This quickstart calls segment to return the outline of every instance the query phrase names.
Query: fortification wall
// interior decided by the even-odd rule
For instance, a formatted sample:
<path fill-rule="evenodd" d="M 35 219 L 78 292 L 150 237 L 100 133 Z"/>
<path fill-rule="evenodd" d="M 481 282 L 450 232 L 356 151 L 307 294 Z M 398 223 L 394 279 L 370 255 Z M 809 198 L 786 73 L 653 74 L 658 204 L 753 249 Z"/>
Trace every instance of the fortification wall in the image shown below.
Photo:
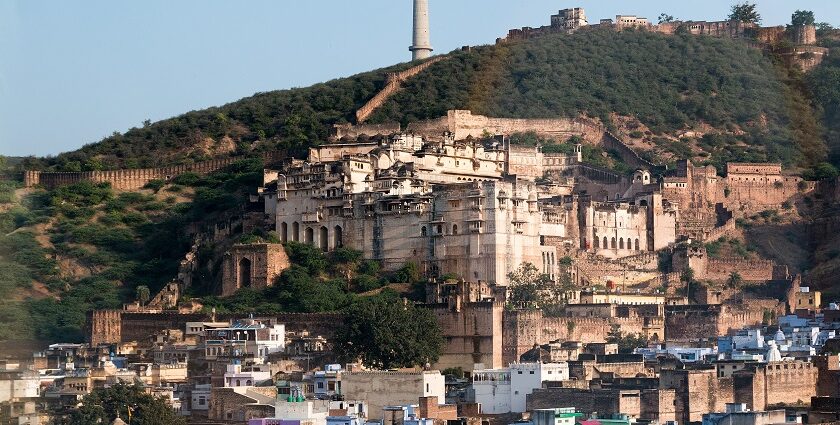
<path fill-rule="evenodd" d="M 185 329 L 186 323 L 194 321 L 211 321 L 210 315 L 201 313 L 192 313 L 164 312 L 156 313 L 128 312 L 120 310 L 101 310 L 92 312 L 88 316 L 88 341 L 99 343 L 115 343 L 133 341 L 144 341 L 159 331 L 166 329 Z M 335 323 L 339 323 L 342 319 L 342 315 L 338 313 L 280 313 L 263 317 L 274 318 L 279 322 L 286 325 L 286 330 L 298 332 L 306 330 L 312 334 L 324 336 L 330 338 L 335 333 Z M 218 314 L 215 318 L 219 321 L 224 321 L 247 318 L 246 314 Z"/>
<path fill-rule="evenodd" d="M 434 305 L 429 306 L 436 318 L 445 341 L 439 361 L 434 365 L 438 370 L 453 367 L 459 367 L 468 372 L 473 369 L 474 364 L 482 364 L 487 368 L 495 368 L 502 367 L 502 345 L 501 341 L 502 327 L 501 318 L 503 310 L 503 304 L 498 302 L 477 302 L 464 304 L 453 308 L 446 304 Z"/>
<path fill-rule="evenodd" d="M 793 362 L 779 362 L 766 365 L 764 379 L 766 387 L 766 406 L 779 404 L 798 405 L 809 402 L 811 397 L 817 393 L 818 368 L 808 362 L 800 361 Z"/>
<path fill-rule="evenodd" d="M 388 74 L 386 78 L 386 86 L 356 112 L 357 122 L 361 123 L 367 120 L 373 112 L 386 102 L 390 96 L 399 90 L 402 82 L 418 74 L 437 62 L 447 58 L 446 56 L 439 56 L 428 60 L 420 64 L 403 71 L 396 73 Z"/>
<path fill-rule="evenodd" d="M 601 139 L 600 144 L 604 149 L 616 151 L 626 163 L 632 167 L 642 169 L 650 169 L 655 167 L 655 165 L 642 158 L 633 150 L 623 142 L 616 136 L 609 132 L 605 131 Z"/>
<path fill-rule="evenodd" d="M 816 183 L 806 181 L 802 184 L 803 180 L 798 177 L 781 176 L 769 177 L 765 180 L 759 180 L 761 177 L 751 177 L 735 175 L 728 175 L 722 184 L 717 185 L 717 199 L 723 200 L 724 207 L 741 217 L 754 214 L 769 209 L 780 209 L 783 202 L 789 202 L 814 189 Z"/>
<path fill-rule="evenodd" d="M 239 157 L 230 157 L 182 165 L 159 168 L 141 169 L 129 169 L 106 171 L 68 172 L 44 172 L 29 170 L 24 172 L 24 183 L 27 188 L 39 185 L 49 189 L 61 186 L 87 181 L 98 183 L 110 183 L 113 188 L 119 190 L 139 190 L 152 180 L 169 180 L 181 174 L 191 172 L 201 175 L 205 175 L 223 168 L 243 158 Z M 267 162 L 274 161 L 285 157 L 285 153 L 277 152 L 263 154 L 263 160 Z"/>
<path fill-rule="evenodd" d="M 541 344 L 556 340 L 566 340 L 581 341 L 585 343 L 594 342 L 604 342 L 613 324 L 617 324 L 624 333 L 641 334 L 650 338 L 660 340 L 665 334 L 665 321 L 660 317 L 614 317 L 610 318 L 588 317 L 543 317 L 542 311 L 521 310 L 505 311 L 502 332 L 503 337 L 502 342 L 503 363 L 507 364 L 514 361 L 518 361 L 520 356 L 532 348 L 536 344 Z"/>
<path fill-rule="evenodd" d="M 360 124 L 354 125 L 349 123 L 341 124 L 335 124 L 333 127 L 333 138 L 338 139 L 346 138 L 355 140 L 362 135 L 371 136 L 396 134 L 401 132 L 401 125 L 397 122 L 391 122 L 393 123 L 371 124 Z"/>
<path fill-rule="evenodd" d="M 718 259 L 709 258 L 707 262 L 704 275 L 698 278 L 719 281 L 730 279 L 729 278 L 732 273 L 738 273 L 744 281 L 751 282 L 765 282 L 773 279 L 774 262 L 770 260 L 747 260 L 734 258 Z"/>

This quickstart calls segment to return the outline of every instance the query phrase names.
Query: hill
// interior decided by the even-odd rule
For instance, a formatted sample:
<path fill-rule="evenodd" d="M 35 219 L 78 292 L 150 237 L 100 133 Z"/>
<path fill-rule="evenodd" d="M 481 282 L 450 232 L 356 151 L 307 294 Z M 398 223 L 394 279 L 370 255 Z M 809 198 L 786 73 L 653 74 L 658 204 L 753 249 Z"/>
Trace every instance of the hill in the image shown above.
<path fill-rule="evenodd" d="M 780 161 L 786 164 L 813 165 L 825 159 L 826 149 L 809 100 L 788 73 L 760 51 L 739 40 L 690 36 L 674 36 L 638 31 L 587 30 L 570 35 L 561 34 L 449 53 L 449 59 L 435 64 L 419 76 L 406 82 L 403 88 L 370 118 L 371 122 L 398 121 L 405 122 L 442 116 L 449 109 L 469 109 L 488 116 L 521 117 L 593 116 L 615 126 L 614 116 L 628 117 L 631 127 L 647 131 L 639 148 L 657 146 L 645 155 L 654 159 L 691 156 L 718 166 L 729 160 L 754 161 Z M 260 93 L 226 105 L 193 112 L 112 135 L 101 141 L 53 158 L 28 162 L 40 168 L 68 171 L 141 167 L 192 162 L 215 156 L 288 149 L 302 155 L 307 146 L 325 141 L 333 124 L 353 121 L 355 111 L 385 85 L 386 74 L 408 68 L 410 64 L 402 64 L 304 88 Z M 688 129 L 702 129 L 696 138 L 678 138 Z"/>
<path fill-rule="evenodd" d="M 442 116 L 450 109 L 468 109 L 491 116 L 522 117 L 593 116 L 627 138 L 650 159 L 667 162 L 677 157 L 692 157 L 697 162 L 720 166 L 727 161 L 774 161 L 811 167 L 825 161 L 827 148 L 821 135 L 827 130 L 832 149 L 837 147 L 840 62 L 836 52 L 808 76 L 785 68 L 773 58 L 741 41 L 706 37 L 675 36 L 633 31 L 618 32 L 593 30 L 457 51 L 409 81 L 370 118 L 372 122 L 399 121 L 403 123 Z M 177 274 L 178 263 L 191 248 L 194 234 L 240 212 L 262 177 L 262 163 L 245 159 L 206 177 L 186 173 L 165 185 L 162 181 L 138 192 L 117 192 L 105 185 L 82 183 L 49 191 L 21 189 L 17 183 L 0 183 L 0 267 L 7 271 L 0 278 L 0 320 L 11 325 L 0 331 L 0 340 L 14 338 L 80 340 L 85 311 L 95 308 L 114 308 L 134 299 L 137 287 L 144 286 L 154 292 Z M 53 158 L 25 158 L 23 165 L 67 171 L 172 165 L 237 154 L 248 156 L 281 148 L 301 156 L 310 145 L 325 142 L 333 124 L 353 121 L 357 109 L 384 87 L 388 73 L 406 69 L 412 64 L 401 64 L 305 88 L 261 93 L 226 105 L 188 113 L 128 131 Z M 415 273 L 406 269 L 398 276 L 382 275 L 372 263 L 331 258 L 329 264 L 344 264 L 343 270 L 332 270 L 321 256 L 305 252 L 296 261 L 300 267 L 284 278 L 296 291 L 259 294 L 247 290 L 228 300 L 205 298 L 205 305 L 219 309 L 258 312 L 331 310 L 350 303 L 357 293 L 372 293 L 389 282 L 404 282 Z M 270 237 L 266 235 L 244 235 L 240 227 L 196 254 L 200 265 L 190 296 L 213 294 L 221 252 L 239 238 Z M 837 256 L 831 239 L 803 267 L 828 276 L 835 271 Z M 830 167 L 816 166 L 827 177 L 833 172 Z M 359 271 L 353 277 L 344 276 L 347 269 Z"/>

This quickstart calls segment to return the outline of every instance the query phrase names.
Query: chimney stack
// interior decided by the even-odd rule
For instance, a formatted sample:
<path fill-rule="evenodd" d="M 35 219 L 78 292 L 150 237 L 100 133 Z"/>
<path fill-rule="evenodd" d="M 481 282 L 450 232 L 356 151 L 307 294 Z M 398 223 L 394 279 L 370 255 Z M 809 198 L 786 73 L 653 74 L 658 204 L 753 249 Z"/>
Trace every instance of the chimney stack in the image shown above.
<path fill-rule="evenodd" d="M 412 60 L 419 60 L 428 58 L 433 50 L 430 43 L 429 29 L 428 0 L 414 0 L 414 6 L 413 45 L 408 48 L 412 53 Z"/>

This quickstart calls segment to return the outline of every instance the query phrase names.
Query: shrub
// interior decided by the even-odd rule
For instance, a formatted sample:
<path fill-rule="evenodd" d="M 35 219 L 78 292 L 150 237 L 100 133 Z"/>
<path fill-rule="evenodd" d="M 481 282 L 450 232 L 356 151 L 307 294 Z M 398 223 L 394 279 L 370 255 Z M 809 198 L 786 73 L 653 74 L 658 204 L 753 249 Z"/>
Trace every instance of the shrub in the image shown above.
<path fill-rule="evenodd" d="M 144 188 L 149 189 L 155 192 L 157 192 L 166 185 L 166 181 L 159 179 L 153 179 L 148 182 L 144 187 Z"/>

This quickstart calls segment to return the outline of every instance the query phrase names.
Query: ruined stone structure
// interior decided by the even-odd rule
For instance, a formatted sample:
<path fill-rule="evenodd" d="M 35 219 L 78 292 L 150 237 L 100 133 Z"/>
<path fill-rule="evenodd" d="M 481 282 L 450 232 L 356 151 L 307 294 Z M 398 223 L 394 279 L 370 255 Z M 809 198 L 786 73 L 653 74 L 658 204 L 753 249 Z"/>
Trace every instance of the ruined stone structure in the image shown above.
<path fill-rule="evenodd" d="M 231 295 L 241 288 L 250 287 L 257 289 L 262 289 L 272 285 L 281 272 L 290 266 L 289 259 L 282 244 L 258 243 L 254 244 L 235 244 L 224 256 L 222 270 L 222 296 Z"/>
<path fill-rule="evenodd" d="M 181 174 L 190 172 L 202 175 L 214 172 L 234 163 L 243 158 L 234 157 L 199 162 L 194 164 L 148 169 L 130 169 L 106 171 L 72 172 L 43 172 L 35 170 L 24 171 L 24 186 L 29 187 L 42 186 L 49 189 L 64 185 L 74 184 L 83 181 L 89 181 L 97 183 L 109 182 L 113 188 L 119 190 L 137 190 L 142 188 L 151 181 L 159 179 L 167 181 Z M 267 163 L 286 157 L 282 152 L 265 153 L 263 158 Z"/>

